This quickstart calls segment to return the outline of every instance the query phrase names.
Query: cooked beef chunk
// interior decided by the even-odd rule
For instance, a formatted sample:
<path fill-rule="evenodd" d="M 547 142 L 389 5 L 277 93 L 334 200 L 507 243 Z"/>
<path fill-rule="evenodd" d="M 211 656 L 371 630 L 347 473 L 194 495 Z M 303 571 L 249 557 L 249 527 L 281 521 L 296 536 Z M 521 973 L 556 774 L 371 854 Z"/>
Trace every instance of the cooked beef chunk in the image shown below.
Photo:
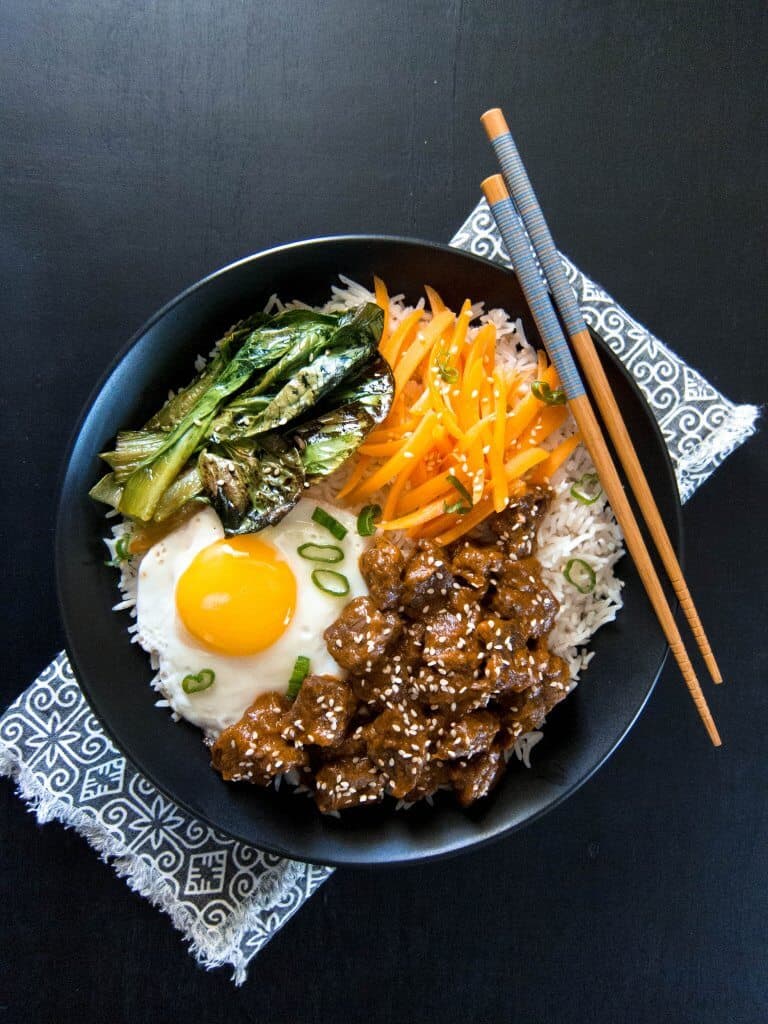
<path fill-rule="evenodd" d="M 507 554 L 513 558 L 520 559 L 529 557 L 533 551 L 539 526 L 546 513 L 551 497 L 550 488 L 536 487 L 529 492 L 514 501 L 502 512 L 489 520 L 490 528 L 502 543 Z"/>
<path fill-rule="evenodd" d="M 392 662 L 387 661 L 366 672 L 350 676 L 348 682 L 357 700 L 367 705 L 381 709 L 395 705 L 406 699 L 409 693 L 407 677 L 395 670 Z"/>
<path fill-rule="evenodd" d="M 410 621 L 405 623 L 400 643 L 391 660 L 398 668 L 400 674 L 410 677 L 416 674 L 422 662 L 425 631 L 425 625 L 418 621 Z"/>
<path fill-rule="evenodd" d="M 424 666 L 415 680 L 419 700 L 431 708 L 450 711 L 452 714 L 465 712 L 486 704 L 493 693 L 493 683 L 480 674 L 476 679 L 474 672 L 452 672 L 441 674 L 435 669 Z"/>
<path fill-rule="evenodd" d="M 368 723 L 360 721 L 358 716 L 350 728 L 348 735 L 332 747 L 318 748 L 316 752 L 318 761 L 322 763 L 328 763 L 343 758 L 364 756 L 366 752 L 366 744 L 361 732 L 361 726 Z"/>
<path fill-rule="evenodd" d="M 379 609 L 386 610 L 394 609 L 399 605 L 402 588 L 402 578 L 405 562 L 401 549 L 384 535 L 379 534 L 373 543 L 360 557 L 360 569 L 372 599 Z"/>
<path fill-rule="evenodd" d="M 550 632 L 554 625 L 559 607 L 557 600 L 549 589 L 542 583 L 537 590 L 524 591 L 510 587 L 500 581 L 491 600 L 491 608 L 498 615 L 504 618 L 517 620 L 527 638 L 538 638 Z"/>
<path fill-rule="evenodd" d="M 282 735 L 284 739 L 292 741 L 298 746 L 309 745 L 328 747 L 340 743 L 357 708 L 357 700 L 347 683 L 329 675 L 309 675 L 305 679 L 297 696 L 286 715 Z"/>
<path fill-rule="evenodd" d="M 528 732 L 539 728 L 544 722 L 546 716 L 552 708 L 566 697 L 569 691 L 569 685 L 566 665 L 566 682 L 560 678 L 562 671 L 559 667 L 559 663 L 566 664 L 556 656 L 552 656 L 557 661 L 552 670 L 558 674 L 552 679 L 546 678 L 543 682 L 537 683 L 518 693 L 512 693 L 500 699 L 502 709 L 501 720 L 511 742 Z"/>
<path fill-rule="evenodd" d="M 471 626 L 464 615 L 446 609 L 426 618 L 422 656 L 426 665 L 447 671 L 472 671 L 478 666 L 479 644 L 477 638 L 471 634 Z"/>
<path fill-rule="evenodd" d="M 238 722 L 223 731 L 211 747 L 212 766 L 227 780 L 252 782 L 261 785 L 268 785 L 275 776 L 293 768 L 303 768 L 309 764 L 308 754 L 284 739 L 281 734 L 285 715 L 291 703 L 284 697 L 272 691 L 258 697 Z"/>
<path fill-rule="evenodd" d="M 322 813 L 328 813 L 355 806 L 378 802 L 383 798 L 385 790 L 384 779 L 367 757 L 354 755 L 327 762 L 317 772 L 315 778 L 315 799 L 318 807 Z"/>
<path fill-rule="evenodd" d="M 466 806 L 488 794 L 501 778 L 505 768 L 505 761 L 502 749 L 494 745 L 491 749 L 469 760 L 461 759 L 453 763 L 450 773 L 451 779 L 460 806 Z"/>
<path fill-rule="evenodd" d="M 402 797 L 405 803 L 413 803 L 431 796 L 439 789 L 450 785 L 450 766 L 443 761 L 429 760 L 418 778 L 414 787 Z"/>
<path fill-rule="evenodd" d="M 485 592 L 492 577 L 501 572 L 506 560 L 505 552 L 498 546 L 479 546 L 468 541 L 456 546 L 452 556 L 450 566 L 453 574 L 474 588 Z"/>
<path fill-rule="evenodd" d="M 351 601 L 332 625 L 325 630 L 324 636 L 328 651 L 342 668 L 359 673 L 376 664 L 399 636 L 402 630 L 401 620 L 396 613 L 379 611 L 368 597 L 358 597 Z"/>
<path fill-rule="evenodd" d="M 458 758 L 469 758 L 490 748 L 500 727 L 500 721 L 498 715 L 486 710 L 477 710 L 449 724 L 435 746 L 433 757 L 450 761 Z"/>
<path fill-rule="evenodd" d="M 484 616 L 481 602 L 485 594 L 484 588 L 479 590 L 467 585 L 463 585 L 455 581 L 449 600 L 449 608 L 453 611 L 462 613 L 470 623 L 476 623 Z"/>
<path fill-rule="evenodd" d="M 524 647 L 512 652 L 494 650 L 486 664 L 486 674 L 492 681 L 497 691 L 503 693 L 510 690 L 521 691 L 540 681 L 549 663 L 549 655 L 546 649 Z"/>
<path fill-rule="evenodd" d="M 416 705 L 386 710 L 362 729 L 366 741 L 368 755 L 385 777 L 388 792 L 397 797 L 402 797 L 413 788 L 426 762 L 430 734 L 433 724 Z"/>
<path fill-rule="evenodd" d="M 519 648 L 525 646 L 527 635 L 523 625 L 516 619 L 506 619 L 499 617 L 490 617 L 478 623 L 477 630 L 477 637 L 489 657 L 494 650 L 510 653 Z"/>
<path fill-rule="evenodd" d="M 413 618 L 422 618 L 447 605 L 449 601 L 453 582 L 453 578 L 448 567 L 446 552 L 430 541 L 420 540 L 413 555 L 407 560 L 403 578 L 402 604 L 406 613 Z"/>

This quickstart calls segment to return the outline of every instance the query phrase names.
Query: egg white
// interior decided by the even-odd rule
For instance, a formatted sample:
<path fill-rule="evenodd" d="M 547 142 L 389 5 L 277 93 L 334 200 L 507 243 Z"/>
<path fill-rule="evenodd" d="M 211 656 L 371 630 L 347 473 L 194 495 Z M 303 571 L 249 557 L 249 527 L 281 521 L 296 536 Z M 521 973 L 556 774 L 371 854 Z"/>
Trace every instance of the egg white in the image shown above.
<path fill-rule="evenodd" d="M 208 648 L 188 632 L 177 611 L 175 593 L 178 580 L 199 552 L 225 535 L 222 525 L 214 510 L 206 506 L 156 544 L 144 556 L 138 568 L 136 612 L 138 643 L 153 656 L 159 668 L 154 682 L 177 714 L 213 736 L 238 721 L 257 695 L 270 690 L 285 691 L 297 656 L 308 656 L 312 673 L 346 675 L 327 651 L 322 634 L 352 598 L 368 594 L 357 563 L 368 542 L 357 534 L 355 517 L 344 511 L 322 503 L 322 507 L 349 529 L 345 539 L 338 541 L 310 518 L 319 502 L 303 498 L 281 522 L 260 532 L 259 537 L 274 547 L 289 565 L 296 579 L 296 605 L 292 620 L 282 636 L 268 648 L 253 655 L 229 656 Z M 321 592 L 310 579 L 313 568 L 328 568 L 343 573 L 349 581 L 350 593 L 340 598 Z M 344 561 L 325 567 L 302 558 L 296 549 L 304 543 L 335 544 L 344 551 Z M 182 688 L 183 677 L 206 668 L 216 673 L 212 687 L 189 695 Z"/>

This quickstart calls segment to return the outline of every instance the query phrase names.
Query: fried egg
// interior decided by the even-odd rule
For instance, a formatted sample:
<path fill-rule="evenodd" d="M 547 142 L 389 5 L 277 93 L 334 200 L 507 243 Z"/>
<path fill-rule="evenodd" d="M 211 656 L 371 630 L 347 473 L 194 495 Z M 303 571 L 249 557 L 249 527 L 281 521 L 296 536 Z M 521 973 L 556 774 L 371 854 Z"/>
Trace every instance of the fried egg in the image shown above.
<path fill-rule="evenodd" d="M 349 601 L 368 592 L 357 563 L 368 542 L 357 534 L 355 518 L 345 511 L 326 505 L 321 506 L 349 530 L 340 542 L 311 518 L 319 503 L 303 498 L 281 522 L 256 534 L 227 537 L 215 510 L 205 506 L 147 551 L 138 568 L 136 612 L 138 643 L 152 655 L 158 670 L 155 683 L 176 713 L 213 736 L 239 719 L 258 694 L 271 690 L 285 691 L 298 655 L 308 656 L 312 673 L 345 675 L 326 649 L 322 634 Z M 349 591 L 341 597 L 325 592 L 312 580 L 313 570 L 338 572 L 348 579 Z M 214 672 L 213 684 L 190 694 L 183 687 L 185 677 Z M 320 551 L 304 549 L 306 545 L 333 545 L 343 552 L 343 560 L 331 564 L 314 561 L 299 554 L 339 557 L 328 547 Z M 320 583 L 339 584 L 339 578 L 320 576 Z"/>

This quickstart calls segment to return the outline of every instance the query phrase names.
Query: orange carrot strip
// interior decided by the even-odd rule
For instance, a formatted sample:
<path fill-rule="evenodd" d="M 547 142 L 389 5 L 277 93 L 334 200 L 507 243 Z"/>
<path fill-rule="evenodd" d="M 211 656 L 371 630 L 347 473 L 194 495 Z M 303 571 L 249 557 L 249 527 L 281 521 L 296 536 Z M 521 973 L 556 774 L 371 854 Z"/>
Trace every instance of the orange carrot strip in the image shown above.
<path fill-rule="evenodd" d="M 491 335 L 495 336 L 495 330 L 492 324 L 486 323 L 480 327 L 468 347 L 465 365 L 465 380 L 467 374 L 471 369 L 475 362 L 479 360 L 481 364 L 486 345 Z"/>
<path fill-rule="evenodd" d="M 408 535 L 424 538 L 433 538 L 455 525 L 456 519 L 456 514 L 443 514 L 425 524 L 411 528 Z"/>
<path fill-rule="evenodd" d="M 380 353 L 392 367 L 396 361 L 401 349 L 405 344 L 410 342 L 411 338 L 424 314 L 423 309 L 417 308 L 403 318 L 388 338 L 378 345 Z"/>
<path fill-rule="evenodd" d="M 337 498 L 342 500 L 354 490 L 364 475 L 370 464 L 371 460 L 364 456 L 360 456 L 350 475 L 345 483 L 337 493 Z"/>
<path fill-rule="evenodd" d="M 541 444 L 545 439 L 562 425 L 568 414 L 567 406 L 552 406 L 546 408 L 536 417 L 527 430 L 520 435 L 517 442 L 520 448 Z"/>
<path fill-rule="evenodd" d="M 542 448 L 530 448 L 512 456 L 504 465 L 504 470 L 507 481 L 512 481 L 520 477 L 529 470 L 538 465 L 547 461 L 551 453 Z"/>
<path fill-rule="evenodd" d="M 494 370 L 493 378 L 494 382 L 494 417 L 491 431 L 489 459 L 491 475 L 494 509 L 497 513 L 502 511 L 506 505 L 508 492 L 504 461 L 505 406 L 505 397 L 506 393 L 503 380 L 499 371 Z"/>
<path fill-rule="evenodd" d="M 425 503 L 442 495 L 448 496 L 454 491 L 447 479 L 447 473 L 442 473 L 425 483 L 406 492 L 402 496 L 398 504 L 397 511 L 399 515 L 403 515 L 416 509 Z"/>
<path fill-rule="evenodd" d="M 457 318 L 456 326 L 450 343 L 449 350 L 451 357 L 454 361 L 460 353 L 466 341 L 469 324 L 471 320 L 471 304 L 470 300 L 466 299 L 463 304 Z"/>
<path fill-rule="evenodd" d="M 429 521 L 444 512 L 444 498 L 431 503 L 412 513 L 393 520 L 383 520 L 377 524 L 378 529 L 385 531 L 406 530 Z"/>
<path fill-rule="evenodd" d="M 458 453 L 466 452 L 481 436 L 485 429 L 492 424 L 494 417 L 492 413 L 478 420 L 462 434 L 461 439 L 455 447 L 455 451 Z"/>
<path fill-rule="evenodd" d="M 398 439 L 385 442 L 368 444 L 364 443 L 359 446 L 357 450 L 362 454 L 375 458 L 388 457 L 397 453 L 402 448 L 403 440 L 402 436 Z"/>
<path fill-rule="evenodd" d="M 454 314 L 447 310 L 435 316 L 431 322 L 427 324 L 416 338 L 400 356 L 394 368 L 396 393 L 400 393 L 415 372 L 422 360 L 430 351 L 433 346 L 454 319 Z"/>
<path fill-rule="evenodd" d="M 389 441 L 401 439 L 417 425 L 416 419 L 404 421 L 400 426 L 383 426 L 367 435 L 366 439 L 366 443 L 385 443 Z M 389 422 L 388 418 L 385 423 Z"/>
<path fill-rule="evenodd" d="M 450 383 L 443 384 L 439 382 L 440 370 L 437 364 L 437 354 L 438 346 L 434 346 L 430 358 L 427 374 L 427 385 L 432 407 L 437 414 L 439 419 L 456 439 L 461 439 L 463 433 L 454 413 L 448 397 L 451 387 Z"/>
<path fill-rule="evenodd" d="M 436 423 L 436 415 L 430 410 L 424 417 L 416 429 L 397 454 L 391 457 L 355 490 L 355 498 L 360 499 L 368 496 L 391 480 L 410 462 L 423 456 L 432 442 L 432 431 Z"/>
<path fill-rule="evenodd" d="M 403 490 L 408 481 L 407 475 L 403 472 L 395 480 L 390 488 L 385 501 L 382 514 L 384 520 L 388 520 L 395 517 L 398 501 Z"/>
<path fill-rule="evenodd" d="M 442 299 L 435 289 L 428 285 L 425 285 L 425 290 L 433 316 L 446 310 L 446 306 Z"/>
<path fill-rule="evenodd" d="M 443 545 L 449 544 L 473 528 L 494 512 L 492 498 L 484 498 L 467 513 L 461 516 L 458 523 L 435 538 L 438 544 Z"/>
<path fill-rule="evenodd" d="M 546 460 L 540 464 L 530 478 L 533 483 L 545 483 L 570 456 L 581 441 L 580 434 L 576 433 L 562 442 L 551 452 Z"/>
<path fill-rule="evenodd" d="M 530 391 L 521 399 L 507 417 L 505 436 L 505 443 L 507 447 L 522 433 L 542 408 L 543 403 Z M 554 387 L 557 379 L 557 374 L 553 367 L 548 367 L 539 379 Z"/>
<path fill-rule="evenodd" d="M 496 327 L 492 324 L 487 324 L 491 328 L 483 350 L 483 365 L 487 375 L 491 375 L 494 369 L 496 360 Z"/>
<path fill-rule="evenodd" d="M 389 336 L 389 322 L 390 318 L 389 307 L 389 298 L 387 289 L 385 283 L 378 277 L 374 275 L 374 288 L 376 303 L 384 310 L 384 318 L 380 344 Z"/>

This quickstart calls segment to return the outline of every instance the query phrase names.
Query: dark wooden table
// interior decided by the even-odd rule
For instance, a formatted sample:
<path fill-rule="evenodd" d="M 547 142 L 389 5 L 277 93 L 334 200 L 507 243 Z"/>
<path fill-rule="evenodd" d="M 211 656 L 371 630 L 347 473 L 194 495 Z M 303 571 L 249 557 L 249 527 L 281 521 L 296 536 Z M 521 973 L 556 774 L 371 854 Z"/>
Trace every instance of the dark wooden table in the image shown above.
<path fill-rule="evenodd" d="M 68 436 L 94 383 L 118 347 L 155 308 L 210 269 L 275 242 L 326 233 L 376 231 L 446 240 L 477 200 L 479 179 L 495 168 L 477 119 L 489 105 L 504 105 L 560 245 L 585 269 L 736 401 L 761 401 L 767 393 L 765 234 L 765 20 L 762 3 L 393 2 L 141 0 L 6 0 L 0 11 L 2 180 L 2 509 L 4 568 L 2 704 L 9 702 L 63 644 L 51 576 L 56 483 Z M 235 991 L 224 970 L 208 975 L 195 966 L 169 922 L 125 886 L 78 837 L 55 825 L 40 828 L 3 781 L 0 886 L 0 1020 L 317 1022 L 658 1021 L 755 1024 L 768 1016 L 766 920 L 767 825 L 765 447 L 760 437 L 738 451 L 685 508 L 688 575 L 726 673 L 727 686 L 708 691 L 726 746 L 710 748 L 676 671 L 668 666 L 642 719 L 611 762 L 564 806 L 515 837 L 459 859 L 399 871 L 340 871 L 253 963 L 247 986 Z"/>

